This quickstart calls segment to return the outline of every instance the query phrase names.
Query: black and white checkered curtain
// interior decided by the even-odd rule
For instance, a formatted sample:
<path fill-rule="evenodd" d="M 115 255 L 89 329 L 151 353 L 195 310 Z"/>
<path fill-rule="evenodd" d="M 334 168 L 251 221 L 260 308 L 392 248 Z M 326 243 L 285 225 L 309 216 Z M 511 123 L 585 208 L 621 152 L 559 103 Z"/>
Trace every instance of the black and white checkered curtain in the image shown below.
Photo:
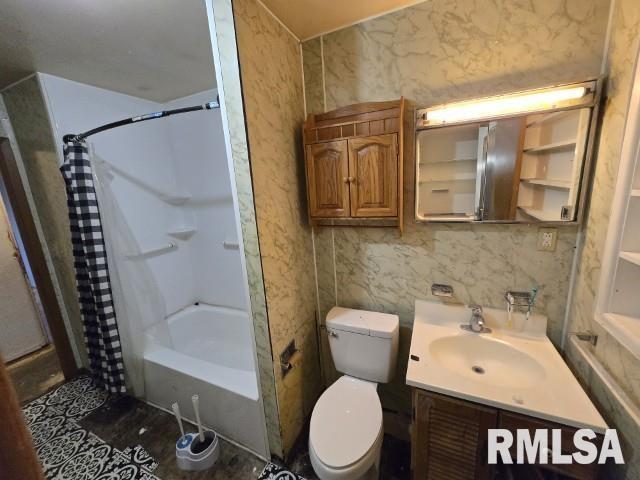
<path fill-rule="evenodd" d="M 86 344 L 92 372 L 97 381 L 109 392 L 125 392 L 124 368 L 121 345 L 112 297 L 112 293 L 102 228 L 87 146 L 85 142 L 68 142 L 64 147 L 64 160 L 61 171 L 65 179 L 77 286 L 78 290 Z"/>

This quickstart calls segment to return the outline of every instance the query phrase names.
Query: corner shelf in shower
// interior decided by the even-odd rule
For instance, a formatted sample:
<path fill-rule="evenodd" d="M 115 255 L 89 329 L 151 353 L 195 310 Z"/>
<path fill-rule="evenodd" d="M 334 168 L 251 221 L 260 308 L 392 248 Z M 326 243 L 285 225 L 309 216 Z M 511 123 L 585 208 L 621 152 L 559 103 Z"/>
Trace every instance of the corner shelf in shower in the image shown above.
<path fill-rule="evenodd" d="M 168 231 L 167 234 L 171 237 L 176 239 L 185 241 L 190 239 L 197 231 L 196 227 L 188 226 L 181 226 L 183 227 L 178 227 Z"/>

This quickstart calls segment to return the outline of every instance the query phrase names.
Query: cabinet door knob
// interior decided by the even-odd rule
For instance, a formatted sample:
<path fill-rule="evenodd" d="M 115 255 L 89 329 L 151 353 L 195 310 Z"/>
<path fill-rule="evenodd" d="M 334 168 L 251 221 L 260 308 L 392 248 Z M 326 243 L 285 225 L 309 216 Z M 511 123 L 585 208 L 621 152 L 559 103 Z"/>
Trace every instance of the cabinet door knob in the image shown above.
<path fill-rule="evenodd" d="M 343 177 L 343 182 L 345 183 L 349 183 L 349 181 L 350 181 L 348 177 Z"/>
<path fill-rule="evenodd" d="M 353 183 L 355 180 L 355 178 L 351 176 L 349 178 L 348 176 L 348 181 L 349 183 Z"/>

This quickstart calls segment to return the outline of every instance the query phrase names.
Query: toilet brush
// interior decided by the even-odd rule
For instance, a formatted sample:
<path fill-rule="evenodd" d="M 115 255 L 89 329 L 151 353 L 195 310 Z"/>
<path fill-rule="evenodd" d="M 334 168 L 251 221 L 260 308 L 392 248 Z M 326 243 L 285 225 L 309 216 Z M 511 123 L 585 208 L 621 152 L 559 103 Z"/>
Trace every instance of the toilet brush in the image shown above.
<path fill-rule="evenodd" d="M 199 395 L 195 394 L 192 397 L 192 401 L 197 423 L 198 431 L 198 438 L 200 442 L 203 442 L 205 439 L 201 421 L 199 410 Z"/>
<path fill-rule="evenodd" d="M 172 409 L 175 416 L 177 420 L 181 434 L 181 438 L 185 436 L 185 432 L 184 430 L 180 412 L 179 406 L 177 402 L 172 403 Z"/>
<path fill-rule="evenodd" d="M 205 436 L 200 416 L 199 407 L 199 395 L 195 394 L 192 397 L 192 401 L 197 423 L 198 431 L 198 435 L 194 441 L 192 445 L 192 450 L 195 454 L 203 451 L 209 447 L 212 442 L 214 437 L 210 436 Z"/>

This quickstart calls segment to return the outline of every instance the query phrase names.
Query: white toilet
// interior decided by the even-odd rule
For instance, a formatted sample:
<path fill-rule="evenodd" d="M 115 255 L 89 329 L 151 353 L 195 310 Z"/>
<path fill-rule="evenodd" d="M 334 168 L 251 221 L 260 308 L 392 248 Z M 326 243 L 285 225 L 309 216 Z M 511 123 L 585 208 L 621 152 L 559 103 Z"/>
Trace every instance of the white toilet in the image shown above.
<path fill-rule="evenodd" d="M 345 374 L 323 393 L 314 407 L 310 423 L 309 450 L 312 465 L 320 480 L 359 480 L 378 478 L 380 454 L 383 436 L 383 421 L 381 404 L 377 392 L 377 382 L 388 382 L 392 379 L 396 368 L 398 347 L 399 318 L 395 315 L 335 307 L 327 315 L 326 324 L 332 356 L 337 370 Z"/>

